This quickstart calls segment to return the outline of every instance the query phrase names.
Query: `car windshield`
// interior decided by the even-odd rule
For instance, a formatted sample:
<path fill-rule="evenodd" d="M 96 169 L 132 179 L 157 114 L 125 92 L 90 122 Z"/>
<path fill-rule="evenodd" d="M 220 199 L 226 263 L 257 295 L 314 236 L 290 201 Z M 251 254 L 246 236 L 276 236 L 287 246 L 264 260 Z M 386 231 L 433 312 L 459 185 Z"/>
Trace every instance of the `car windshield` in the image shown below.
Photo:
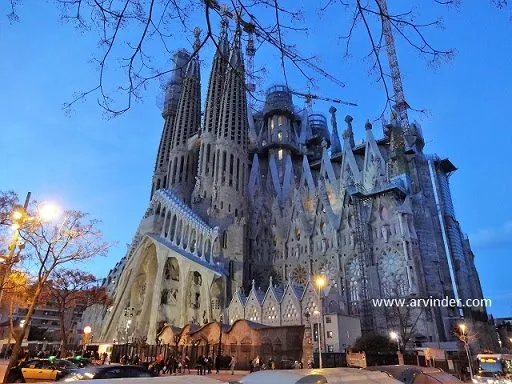
<path fill-rule="evenodd" d="M 499 373 L 503 372 L 503 367 L 501 361 L 489 362 L 480 361 L 480 363 L 479 367 L 481 371 L 488 372 L 492 372 Z"/>

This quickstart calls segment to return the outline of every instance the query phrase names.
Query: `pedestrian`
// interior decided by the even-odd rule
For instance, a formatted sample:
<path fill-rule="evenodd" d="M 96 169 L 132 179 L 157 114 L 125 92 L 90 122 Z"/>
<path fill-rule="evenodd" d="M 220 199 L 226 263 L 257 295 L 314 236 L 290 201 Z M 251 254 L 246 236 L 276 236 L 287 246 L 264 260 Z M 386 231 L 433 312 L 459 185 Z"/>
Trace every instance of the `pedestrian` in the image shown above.
<path fill-rule="evenodd" d="M 185 357 L 183 367 L 183 372 L 185 372 L 185 369 L 188 370 L 189 375 L 190 373 L 190 359 L 188 355 L 185 355 Z"/>
<path fill-rule="evenodd" d="M 220 356 L 218 354 L 215 359 L 215 364 L 216 374 L 218 374 L 220 370 L 221 362 Z"/>
<path fill-rule="evenodd" d="M 211 374 L 212 360 L 209 356 L 206 356 L 205 359 L 205 369 L 207 370 L 207 374 Z"/>
<path fill-rule="evenodd" d="M 232 374 L 233 376 L 234 374 L 234 372 L 236 364 L 236 358 L 233 354 L 231 357 L 231 360 L 229 366 L 231 370 Z"/>
<path fill-rule="evenodd" d="M 108 355 L 107 352 L 103 352 L 102 357 L 102 365 L 105 365 Z"/>
<path fill-rule="evenodd" d="M 203 357 L 202 355 L 199 355 L 196 361 L 197 376 L 198 375 L 203 375 L 203 366 L 204 362 Z"/>

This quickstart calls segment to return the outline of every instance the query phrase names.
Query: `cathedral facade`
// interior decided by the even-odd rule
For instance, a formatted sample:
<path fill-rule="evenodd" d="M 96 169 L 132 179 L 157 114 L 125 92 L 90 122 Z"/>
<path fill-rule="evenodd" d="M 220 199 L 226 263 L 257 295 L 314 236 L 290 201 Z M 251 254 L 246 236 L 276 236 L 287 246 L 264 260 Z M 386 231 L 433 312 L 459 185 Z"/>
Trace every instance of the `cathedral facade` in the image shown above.
<path fill-rule="evenodd" d="M 122 265 L 115 270 L 118 275 L 112 284 L 114 304 L 105 315 L 101 339 L 111 342 L 140 337 L 152 341 L 164 324 L 182 327 L 190 323 L 204 324 L 223 319 L 227 322 L 241 318 L 276 325 L 305 324 L 304 314 L 319 306 L 323 296 L 323 311 L 361 317 L 362 332 L 385 332 L 398 326 L 411 328 L 413 324 L 398 324 L 397 320 L 372 304 L 372 299 L 396 297 L 475 299 L 483 297 L 468 238 L 464 237 L 454 212 L 448 178 L 457 169 L 448 159 L 425 153 L 421 128 L 413 124 L 404 128 L 393 117 L 378 134 L 370 122 L 356 124 L 349 115 L 339 123 L 336 108 L 331 107 L 326 115 L 312 112 L 294 105 L 294 93 L 284 85 L 269 88 L 263 107 L 253 110 L 248 103 L 239 29 L 230 44 L 224 26 L 211 68 L 203 116 L 201 106 L 201 75 L 198 55 L 180 51 L 174 57 L 175 69 L 167 90 L 163 112 L 164 124 L 153 176 L 150 203 Z M 414 327 L 414 339 L 428 341 L 452 340 L 453 321 L 462 317 L 469 321 L 486 321 L 486 309 L 449 307 L 423 309 Z M 311 283 L 318 274 L 327 279 L 327 286 L 318 294 Z M 356 143 L 355 130 L 364 132 L 363 139 Z M 230 303 L 236 314 L 224 311 Z"/>

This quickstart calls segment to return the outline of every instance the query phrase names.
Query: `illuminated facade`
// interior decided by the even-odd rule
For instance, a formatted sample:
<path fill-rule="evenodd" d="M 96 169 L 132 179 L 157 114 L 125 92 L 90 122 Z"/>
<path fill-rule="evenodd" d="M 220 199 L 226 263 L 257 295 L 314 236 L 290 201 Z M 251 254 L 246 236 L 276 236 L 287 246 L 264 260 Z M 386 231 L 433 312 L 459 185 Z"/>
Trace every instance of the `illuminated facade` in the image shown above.
<path fill-rule="evenodd" d="M 138 229 L 115 287 L 115 303 L 105 317 L 102 335 L 104 340 L 144 337 L 151 341 L 164 323 L 182 326 L 190 322 L 205 323 L 219 319 L 222 311 L 229 306 L 229 322 L 242 318 L 271 325 L 304 324 L 304 313 L 319 305 L 318 297 L 309 293 L 311 277 L 322 273 L 328 281 L 324 302 L 324 312 L 361 316 L 362 332 L 384 332 L 397 326 L 396 320 L 370 305 L 370 299 L 388 297 L 483 298 L 469 242 L 463 235 L 454 212 L 448 179 L 456 168 L 449 160 L 423 153 L 424 141 L 420 127 L 414 124 L 405 133 L 394 119 L 384 125 L 382 137 L 376 139 L 372 123 L 364 124 L 365 138 L 356 144 L 352 116 L 345 116 L 343 129 L 339 128 L 335 108 L 331 107 L 328 120 L 323 114 L 310 113 L 294 105 L 292 92 L 285 86 L 274 86 L 268 90 L 264 105 L 254 111 L 248 106 L 239 30 L 230 46 L 224 27 L 211 69 L 204 113 L 201 121 L 200 69 L 198 56 L 181 51 L 175 55 L 176 70 L 167 90 L 163 116 L 165 122 L 152 181 L 151 201 Z M 457 308 L 436 308 L 423 312 L 415 330 L 415 341 L 442 341 L 452 339 L 452 321 L 462 315 Z M 468 321 L 485 321 L 487 316 L 484 307 L 463 310 Z M 245 298 L 244 289 L 252 294 Z M 127 316 L 133 319 L 127 327 Z"/>

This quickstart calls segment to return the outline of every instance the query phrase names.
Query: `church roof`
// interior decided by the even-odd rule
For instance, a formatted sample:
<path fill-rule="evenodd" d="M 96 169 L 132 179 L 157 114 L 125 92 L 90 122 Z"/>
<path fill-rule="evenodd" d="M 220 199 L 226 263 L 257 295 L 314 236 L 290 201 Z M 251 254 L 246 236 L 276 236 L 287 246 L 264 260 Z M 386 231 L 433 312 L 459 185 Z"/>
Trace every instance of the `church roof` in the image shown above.
<path fill-rule="evenodd" d="M 296 285 L 292 283 L 291 282 L 290 287 L 293 291 L 297 298 L 301 299 L 304 292 L 304 288 L 302 286 Z"/>
<path fill-rule="evenodd" d="M 255 295 L 257 299 L 260 304 L 263 302 L 265 295 L 265 293 L 260 289 L 262 288 L 258 288 L 258 289 L 254 291 Z"/>
<path fill-rule="evenodd" d="M 195 255 L 189 252 L 184 250 L 178 246 L 175 245 L 170 241 L 164 238 L 159 235 L 153 234 L 146 234 L 146 236 L 171 249 L 186 259 L 192 262 L 200 265 L 222 276 L 225 275 L 223 267 L 219 265 L 215 264 L 211 264 L 207 261 L 198 256 Z"/>
<path fill-rule="evenodd" d="M 244 307 L 247 300 L 247 298 L 244 292 L 239 289 L 237 289 L 235 293 L 235 296 L 237 296 L 240 302 Z"/>
<path fill-rule="evenodd" d="M 169 203 L 187 218 L 203 229 L 207 230 L 212 231 L 212 228 L 201 219 L 197 213 L 193 211 L 191 207 L 181 200 L 179 196 L 171 189 L 160 189 L 155 192 L 155 198 L 159 198 L 163 199 L 163 202 Z"/>

